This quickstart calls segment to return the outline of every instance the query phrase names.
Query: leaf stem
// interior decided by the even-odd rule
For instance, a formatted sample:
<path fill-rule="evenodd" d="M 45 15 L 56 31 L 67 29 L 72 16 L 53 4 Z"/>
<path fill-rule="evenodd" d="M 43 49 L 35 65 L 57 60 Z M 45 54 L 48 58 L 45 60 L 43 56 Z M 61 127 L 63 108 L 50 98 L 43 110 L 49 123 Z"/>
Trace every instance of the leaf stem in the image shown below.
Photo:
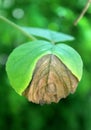
<path fill-rule="evenodd" d="M 74 25 L 78 25 L 77 24 L 81 19 L 84 15 L 88 9 L 91 3 L 91 0 L 88 0 L 88 2 L 86 4 L 79 17 L 75 20 Z"/>
<path fill-rule="evenodd" d="M 35 37 L 29 34 L 23 30 L 20 26 L 9 20 L 3 16 L 0 16 L 0 19 L 7 23 L 13 27 L 20 31 L 26 36 L 30 39 L 33 40 L 37 40 Z"/>

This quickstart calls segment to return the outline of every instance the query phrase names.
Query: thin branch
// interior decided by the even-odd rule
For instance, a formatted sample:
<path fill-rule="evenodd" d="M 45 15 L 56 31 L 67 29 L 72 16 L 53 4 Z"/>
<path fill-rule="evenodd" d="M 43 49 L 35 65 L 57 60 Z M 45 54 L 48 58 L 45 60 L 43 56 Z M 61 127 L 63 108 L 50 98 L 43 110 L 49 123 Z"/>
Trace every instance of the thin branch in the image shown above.
<path fill-rule="evenodd" d="M 88 0 L 86 4 L 79 17 L 75 20 L 74 25 L 77 25 L 78 23 L 84 15 L 88 9 L 91 3 L 91 0 Z"/>
<path fill-rule="evenodd" d="M 2 16 L 0 16 L 0 19 L 12 26 L 23 33 L 23 34 L 32 40 L 37 40 L 35 37 L 30 34 L 29 34 L 26 32 L 19 26 L 6 18 Z"/>

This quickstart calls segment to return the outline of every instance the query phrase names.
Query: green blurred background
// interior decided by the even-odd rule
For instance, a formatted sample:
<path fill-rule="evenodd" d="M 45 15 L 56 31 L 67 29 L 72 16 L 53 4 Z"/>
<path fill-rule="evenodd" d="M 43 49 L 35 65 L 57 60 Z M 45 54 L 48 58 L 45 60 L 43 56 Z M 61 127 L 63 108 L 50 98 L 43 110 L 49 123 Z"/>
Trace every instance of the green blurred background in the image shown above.
<path fill-rule="evenodd" d="M 20 32 L 4 22 L 0 19 L 0 130 L 57 130 L 91 130 L 91 6 L 88 10 L 85 15 L 76 27 L 73 24 L 74 21 L 81 12 L 86 3 L 86 0 L 77 0 L 79 1 L 74 0 L 70 1 L 66 0 L 0 0 L 0 14 L 6 17 L 14 22 L 19 25 L 44 28 L 48 28 L 57 31 L 73 35 L 75 37 L 75 41 L 70 42 L 66 43 L 78 51 L 81 56 L 83 60 L 84 64 L 83 76 L 81 81 L 78 86 L 76 93 L 72 95 L 69 95 L 66 99 L 62 99 L 58 104 L 53 104 L 40 106 L 27 101 L 24 97 L 19 96 L 11 87 L 9 83 L 5 69 L 5 64 L 8 56 L 12 51 L 16 47 L 30 40 L 27 38 Z"/>

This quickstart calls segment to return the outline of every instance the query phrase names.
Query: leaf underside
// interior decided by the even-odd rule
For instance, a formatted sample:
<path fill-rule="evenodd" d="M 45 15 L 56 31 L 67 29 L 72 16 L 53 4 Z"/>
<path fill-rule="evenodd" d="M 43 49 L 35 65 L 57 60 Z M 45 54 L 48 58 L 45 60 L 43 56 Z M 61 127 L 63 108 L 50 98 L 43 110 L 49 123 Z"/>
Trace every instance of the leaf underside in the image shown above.
<path fill-rule="evenodd" d="M 56 102 L 56 103 L 62 98 L 64 98 L 71 93 L 74 93 L 76 89 L 78 81 L 77 79 L 65 65 L 55 56 L 51 54 L 50 54 L 42 57 L 37 63 L 34 71 L 32 80 L 29 85 L 29 86 L 23 93 L 23 95 L 27 97 L 29 101 L 31 101 L 38 104 L 40 103 L 41 104 L 47 103 L 48 104 L 52 102 Z"/>
<path fill-rule="evenodd" d="M 54 31 L 46 29 L 35 28 L 25 27 L 21 27 L 23 30 L 29 34 L 34 35 L 34 36 L 46 39 L 49 41 L 51 41 L 55 43 L 60 42 L 70 41 L 74 40 L 74 37 L 71 36 L 66 34 Z"/>

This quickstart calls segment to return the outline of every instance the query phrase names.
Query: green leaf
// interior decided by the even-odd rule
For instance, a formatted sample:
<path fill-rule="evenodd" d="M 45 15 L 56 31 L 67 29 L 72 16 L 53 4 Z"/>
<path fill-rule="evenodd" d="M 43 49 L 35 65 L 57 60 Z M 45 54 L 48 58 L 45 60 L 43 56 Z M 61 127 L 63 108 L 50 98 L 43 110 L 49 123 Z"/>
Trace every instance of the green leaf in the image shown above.
<path fill-rule="evenodd" d="M 58 58 L 59 56 L 59 58 L 69 69 L 69 71 L 70 69 L 72 73 L 80 80 L 81 80 L 83 68 L 83 63 L 79 54 L 72 48 L 67 45 L 63 44 L 57 44 L 55 47 L 54 52 L 53 50 L 53 54 L 57 56 Z"/>
<path fill-rule="evenodd" d="M 10 82 L 12 86 L 16 91 L 18 93 L 21 95 L 23 91 L 27 88 L 32 79 L 34 69 L 35 69 L 36 64 L 41 57 L 48 54 L 53 54 L 57 56 L 68 68 L 80 81 L 82 74 L 82 62 L 81 58 L 77 52 L 75 50 L 68 46 L 63 44 L 59 44 L 55 45 L 45 41 L 41 40 L 35 41 L 24 44 L 20 46 L 15 49 L 14 50 L 10 55 L 6 64 L 6 69 Z"/>
<path fill-rule="evenodd" d="M 40 57 L 42 57 L 44 55 L 49 54 L 51 53 L 51 49 L 53 45 L 48 43 L 49 42 L 43 41 L 33 41 L 35 42 L 30 42 L 22 45 L 16 48 L 11 54 L 8 59 L 6 66 L 6 68 L 10 82 L 11 84 L 20 95 L 26 87 L 27 86 L 28 86 L 30 81 L 31 81 L 34 68 L 35 68 L 36 63 Z"/>
<path fill-rule="evenodd" d="M 49 40 L 47 41 L 51 41 L 55 43 L 57 42 L 61 42 L 74 40 L 75 39 L 71 36 L 63 33 L 58 33 L 60 32 L 53 31 L 46 29 L 35 28 L 25 27 L 21 27 L 24 31 L 37 37 L 39 37 Z"/>

